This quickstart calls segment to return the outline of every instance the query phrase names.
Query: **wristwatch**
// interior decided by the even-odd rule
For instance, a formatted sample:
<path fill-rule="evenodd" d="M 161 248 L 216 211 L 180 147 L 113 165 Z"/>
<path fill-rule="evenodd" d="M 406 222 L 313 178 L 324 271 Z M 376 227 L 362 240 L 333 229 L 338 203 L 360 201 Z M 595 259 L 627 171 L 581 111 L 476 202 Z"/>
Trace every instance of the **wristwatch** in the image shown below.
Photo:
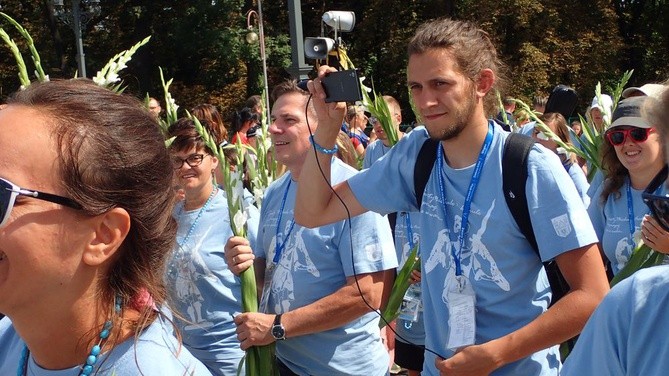
<path fill-rule="evenodd" d="M 277 314 L 275 317 L 273 325 L 271 329 L 271 333 L 274 339 L 278 341 L 279 340 L 285 340 L 285 329 L 281 323 L 281 314 Z"/>

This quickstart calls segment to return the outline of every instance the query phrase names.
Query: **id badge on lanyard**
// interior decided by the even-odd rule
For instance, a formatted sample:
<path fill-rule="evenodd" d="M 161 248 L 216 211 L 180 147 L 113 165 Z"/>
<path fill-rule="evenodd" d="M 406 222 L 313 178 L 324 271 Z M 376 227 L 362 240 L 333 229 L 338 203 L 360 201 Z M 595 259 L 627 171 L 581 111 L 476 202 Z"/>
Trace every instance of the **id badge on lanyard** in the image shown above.
<path fill-rule="evenodd" d="M 449 318 L 449 336 L 447 344 L 447 348 L 452 351 L 456 351 L 460 348 L 475 344 L 476 328 L 475 308 L 476 302 L 476 298 L 475 293 L 468 278 L 464 276 L 453 276 L 455 283 L 450 283 L 447 291 Z"/>

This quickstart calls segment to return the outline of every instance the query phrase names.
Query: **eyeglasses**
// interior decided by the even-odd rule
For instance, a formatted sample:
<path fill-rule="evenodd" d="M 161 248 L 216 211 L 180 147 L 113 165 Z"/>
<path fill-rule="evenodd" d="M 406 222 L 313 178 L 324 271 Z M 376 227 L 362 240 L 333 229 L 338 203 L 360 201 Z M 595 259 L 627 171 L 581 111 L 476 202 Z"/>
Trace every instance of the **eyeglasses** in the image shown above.
<path fill-rule="evenodd" d="M 206 154 L 192 154 L 184 159 L 174 156 L 172 159 L 173 167 L 176 171 L 182 167 L 184 162 L 192 168 L 193 167 L 199 166 L 202 162 Z"/>
<path fill-rule="evenodd" d="M 651 182 L 641 195 L 644 202 L 649 208 L 653 216 L 663 229 L 669 232 L 669 197 L 665 195 L 659 195 L 655 194 L 656 190 L 667 180 L 667 166 L 665 166 L 655 178 Z"/>
<path fill-rule="evenodd" d="M 609 141 L 612 145 L 617 146 L 622 145 L 629 136 L 634 143 L 640 143 L 646 141 L 648 137 L 649 133 L 653 132 L 655 128 L 644 128 L 633 127 L 626 129 L 620 129 L 610 130 L 606 132 L 606 136 Z"/>
<path fill-rule="evenodd" d="M 8 220 L 18 195 L 26 196 L 66 206 L 74 209 L 81 210 L 82 206 L 76 202 L 69 198 L 43 192 L 22 188 L 7 180 L 0 178 L 0 227 L 2 227 Z"/>

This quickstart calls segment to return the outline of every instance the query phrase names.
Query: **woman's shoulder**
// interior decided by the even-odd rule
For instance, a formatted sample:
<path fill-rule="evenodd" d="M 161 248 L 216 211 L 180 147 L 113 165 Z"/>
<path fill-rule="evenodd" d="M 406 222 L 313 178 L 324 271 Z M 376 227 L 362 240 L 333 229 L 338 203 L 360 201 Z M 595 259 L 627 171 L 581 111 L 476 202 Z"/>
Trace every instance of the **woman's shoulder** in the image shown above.
<path fill-rule="evenodd" d="M 176 338 L 170 323 L 162 319 L 157 319 L 136 338 L 131 338 L 117 346 L 105 363 L 109 365 L 106 371 L 114 372 L 119 375 L 132 374 L 141 374 L 148 376 L 211 375 L 207 368 L 194 357 Z"/>

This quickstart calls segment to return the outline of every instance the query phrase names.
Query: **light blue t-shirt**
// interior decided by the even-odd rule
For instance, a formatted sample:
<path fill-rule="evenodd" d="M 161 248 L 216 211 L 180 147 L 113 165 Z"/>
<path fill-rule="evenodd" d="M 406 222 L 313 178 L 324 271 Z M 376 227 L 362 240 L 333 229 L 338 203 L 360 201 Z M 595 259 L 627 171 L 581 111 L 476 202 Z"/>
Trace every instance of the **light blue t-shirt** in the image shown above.
<path fill-rule="evenodd" d="M 390 228 L 386 219 L 376 213 L 368 213 L 352 218 L 349 225 L 348 220 L 317 228 L 309 229 L 294 223 L 294 207 L 297 182 L 291 180 L 292 175 L 287 173 L 267 188 L 261 211 L 261 223 L 258 236 L 258 245 L 254 250 L 255 255 L 266 260 L 268 270 L 275 270 L 265 274 L 265 290 L 270 292 L 266 305 L 266 313 L 284 313 L 310 304 L 337 291 L 346 284 L 346 278 L 358 274 L 377 272 L 397 268 L 397 263 Z M 295 337 L 276 342 L 276 356 L 294 372 L 301 375 L 386 375 L 388 371 L 389 357 L 381 341 L 377 312 L 369 312 L 343 326 L 326 331 Z M 332 163 L 332 184 L 352 176 L 357 171 L 334 157 Z M 283 247 L 278 264 L 273 261 L 277 246 L 277 225 L 279 229 L 279 244 Z M 285 205 L 281 205 L 285 196 Z"/>
<path fill-rule="evenodd" d="M 590 185 L 588 190 L 587 193 L 591 200 L 591 202 L 598 198 L 594 195 L 596 195 L 596 193 L 600 188 L 605 179 L 603 171 L 598 169 L 595 173 L 590 182 Z"/>
<path fill-rule="evenodd" d="M 502 187 L 501 158 L 507 133 L 495 125 L 491 148 L 484 164 L 479 185 L 471 204 L 469 227 L 461 257 L 463 274 L 469 278 L 476 295 L 476 343 L 480 344 L 501 337 L 526 325 L 546 310 L 552 294 L 541 262 L 517 226 L 506 204 Z M 454 265 L 451 254 L 451 247 L 459 246 L 458 238 L 462 216 L 462 208 L 474 169 L 474 165 L 461 169 L 454 169 L 444 163 L 443 171 L 437 171 L 436 162 L 424 192 L 421 210 L 422 291 L 427 347 L 447 358 L 454 354 L 446 348 L 449 336 L 448 311 L 445 292 L 454 279 Z M 587 213 L 575 188 L 556 154 L 536 144 L 529 153 L 526 192 L 531 219 L 543 260 L 549 260 L 562 253 L 598 242 L 587 216 Z M 364 207 L 380 213 L 396 211 L 417 211 L 413 177 L 417 154 L 428 136 L 423 127 L 405 137 L 381 160 L 348 181 L 355 196 Z M 560 362 L 556 345 L 496 370 L 493 375 L 538 375 L 557 374 Z M 435 365 L 435 355 L 426 351 L 423 375 L 438 375 Z M 439 178 L 444 180 L 446 202 L 440 198 Z M 381 190 L 369 191 L 367 186 L 385 187 Z"/>
<path fill-rule="evenodd" d="M 133 375 L 156 376 L 181 376 L 185 375 L 210 376 L 210 371 L 201 363 L 185 348 L 178 343 L 172 332 L 171 324 L 158 319 L 144 330 L 137 339 L 133 337 L 116 346 L 111 353 L 104 353 L 99 359 L 93 374 L 103 376 L 118 376 Z M 9 318 L 5 317 L 0 322 L 0 375 L 16 375 L 21 357 L 25 344 L 16 332 Z M 31 355 L 28 360 L 28 376 L 78 376 L 81 370 L 81 365 L 72 368 L 59 370 L 46 370 L 35 363 Z"/>
<path fill-rule="evenodd" d="M 365 154 L 362 167 L 364 169 L 368 168 L 376 161 L 385 155 L 391 148 L 384 145 L 381 140 L 378 139 L 373 142 L 369 144 L 365 150 Z"/>
<path fill-rule="evenodd" d="M 180 314 L 175 316 L 175 323 L 182 335 L 184 345 L 216 375 L 235 375 L 240 361 L 244 355 L 236 336 L 236 326 L 232 317 L 241 312 L 241 287 L 239 278 L 229 270 L 224 258 L 224 246 L 232 234 L 225 191 L 219 189 L 206 207 L 190 211 L 183 211 L 183 201 L 177 204 L 173 213 L 178 223 L 177 246 L 168 263 L 166 278 L 171 307 Z M 258 209 L 252 205 L 248 205 L 248 216 L 247 229 L 249 241 L 255 244 L 259 219 Z M 184 239 L 190 231 L 190 234 L 184 244 Z M 183 317 L 186 321 L 178 318 Z"/>
<path fill-rule="evenodd" d="M 580 166 L 576 163 L 572 163 L 569 168 L 568 171 L 570 177 L 574 183 L 578 193 L 581 198 L 585 208 L 589 206 L 591 199 L 588 195 L 588 191 L 590 186 L 584 173 Z"/>
<path fill-rule="evenodd" d="M 666 311 L 669 304 L 669 266 L 662 265 L 641 270 L 618 284 L 610 291 L 591 316 L 580 335 L 575 347 L 567 359 L 561 372 L 562 376 L 589 376 L 666 375 L 669 368 L 669 341 L 665 338 L 669 330 L 669 316 Z"/>
<path fill-rule="evenodd" d="M 529 136 L 531 137 L 533 133 L 536 122 L 534 121 L 530 121 L 521 127 L 518 131 L 518 133 Z"/>
<path fill-rule="evenodd" d="M 636 240 L 640 235 L 642 221 L 644 216 L 651 213 L 649 209 L 642 199 L 643 190 L 631 188 L 632 208 L 628 208 L 627 183 L 626 181 L 619 190 L 620 198 L 615 198 L 615 193 L 609 195 L 607 201 L 603 204 L 601 200 L 601 194 L 606 184 L 600 184 L 592 199 L 588 212 L 595 230 L 599 237 L 603 251 L 611 263 L 613 274 L 617 274 L 628 262 L 632 252 L 636 247 Z M 634 231 L 631 235 L 629 222 L 630 214 L 634 216 Z"/>
<path fill-rule="evenodd" d="M 411 233 L 412 240 L 412 244 L 419 244 L 419 236 L 420 224 L 419 213 L 411 213 L 401 212 L 397 214 L 395 230 L 395 245 L 397 257 L 399 262 L 398 273 L 406 261 L 411 250 L 409 239 L 409 233 Z M 425 341 L 425 334 L 422 310 L 419 314 L 416 322 L 406 321 L 398 318 L 396 321 L 396 340 L 403 342 L 409 342 L 416 345 L 424 345 Z M 368 168 L 374 163 L 385 155 L 391 148 L 384 145 L 381 140 L 376 140 L 367 147 L 363 164 L 363 168 Z"/>
<path fill-rule="evenodd" d="M 412 240 L 411 244 L 419 244 L 419 249 L 418 254 L 420 257 L 420 232 L 421 214 L 417 212 L 410 213 L 404 212 L 400 212 L 397 216 L 397 220 L 395 228 L 395 240 L 397 256 L 399 261 L 398 273 L 405 263 L 411 251 L 409 236 L 411 236 Z M 398 335 L 395 339 L 402 342 L 408 342 L 415 345 L 425 345 L 425 332 L 422 309 L 416 321 L 403 320 L 399 318 L 396 321 L 396 331 Z"/>

